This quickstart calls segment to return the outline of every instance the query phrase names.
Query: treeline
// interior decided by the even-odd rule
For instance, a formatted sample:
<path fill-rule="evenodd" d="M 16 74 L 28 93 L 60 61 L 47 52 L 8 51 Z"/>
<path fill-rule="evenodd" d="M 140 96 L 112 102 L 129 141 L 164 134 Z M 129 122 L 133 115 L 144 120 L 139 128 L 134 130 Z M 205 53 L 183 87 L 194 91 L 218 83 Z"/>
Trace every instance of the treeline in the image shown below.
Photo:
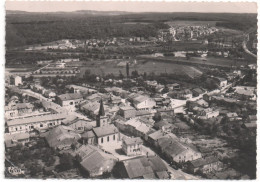
<path fill-rule="evenodd" d="M 250 20 L 248 21 L 237 21 L 231 22 L 233 21 L 228 21 L 216 22 L 216 26 L 218 27 L 222 27 L 226 28 L 239 30 L 243 31 L 247 31 L 250 27 L 252 27 L 256 26 L 256 22 L 252 20 L 250 22 Z"/>
<path fill-rule="evenodd" d="M 29 22 L 26 20 L 26 15 L 23 23 L 20 18 L 17 22 L 13 19 L 7 19 L 6 32 L 6 45 L 8 48 L 12 47 L 44 43 L 63 39 L 89 39 L 94 38 L 99 39 L 111 37 L 143 37 L 147 38 L 151 36 L 153 37 L 156 36 L 159 29 L 168 28 L 168 25 L 160 22 L 154 22 L 150 24 L 126 24 L 122 23 L 117 19 L 114 20 L 112 17 L 91 17 L 85 18 L 79 17 L 75 17 L 72 19 L 63 19 L 61 20 L 57 18 L 57 21 L 53 20 L 39 21 L 33 20 Z"/>

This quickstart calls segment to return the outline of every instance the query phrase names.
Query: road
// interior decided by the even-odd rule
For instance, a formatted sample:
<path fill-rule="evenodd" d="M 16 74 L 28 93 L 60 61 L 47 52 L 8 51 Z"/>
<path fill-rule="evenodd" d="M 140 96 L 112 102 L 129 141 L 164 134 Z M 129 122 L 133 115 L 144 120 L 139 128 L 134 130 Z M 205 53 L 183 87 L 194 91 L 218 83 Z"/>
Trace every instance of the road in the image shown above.
<path fill-rule="evenodd" d="M 246 45 L 247 43 L 245 39 L 242 44 L 242 46 L 245 52 L 250 55 L 256 58 L 257 58 L 257 55 L 256 55 L 249 51 Z"/>

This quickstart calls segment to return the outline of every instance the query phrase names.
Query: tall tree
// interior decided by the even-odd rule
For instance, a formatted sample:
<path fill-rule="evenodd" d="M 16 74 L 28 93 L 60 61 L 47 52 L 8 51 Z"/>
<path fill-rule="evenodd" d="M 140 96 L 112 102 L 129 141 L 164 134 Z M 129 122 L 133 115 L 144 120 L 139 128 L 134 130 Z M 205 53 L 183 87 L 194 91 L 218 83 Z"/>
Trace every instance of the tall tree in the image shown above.
<path fill-rule="evenodd" d="M 129 63 L 127 62 L 126 66 L 126 70 L 127 78 L 129 78 Z"/>

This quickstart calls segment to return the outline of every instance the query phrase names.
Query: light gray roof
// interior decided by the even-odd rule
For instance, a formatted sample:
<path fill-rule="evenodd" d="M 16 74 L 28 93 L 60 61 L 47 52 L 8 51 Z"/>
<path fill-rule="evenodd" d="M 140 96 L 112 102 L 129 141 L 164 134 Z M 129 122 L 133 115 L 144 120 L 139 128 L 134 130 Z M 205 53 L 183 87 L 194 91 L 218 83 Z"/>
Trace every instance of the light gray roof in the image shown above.
<path fill-rule="evenodd" d="M 31 117 L 25 118 L 21 118 L 7 121 L 7 125 L 10 126 L 20 125 L 33 123 L 40 122 L 55 120 L 61 119 L 65 119 L 67 116 L 63 114 L 52 114 L 48 115 L 44 115 Z"/>

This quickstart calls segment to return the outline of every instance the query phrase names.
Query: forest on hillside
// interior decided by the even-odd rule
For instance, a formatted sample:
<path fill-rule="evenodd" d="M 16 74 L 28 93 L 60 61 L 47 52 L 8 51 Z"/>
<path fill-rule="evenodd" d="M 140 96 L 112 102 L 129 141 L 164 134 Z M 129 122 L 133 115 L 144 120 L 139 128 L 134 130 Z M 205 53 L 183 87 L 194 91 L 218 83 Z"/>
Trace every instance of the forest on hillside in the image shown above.
<path fill-rule="evenodd" d="M 145 37 L 156 36 L 158 30 L 168 28 L 168 25 L 163 22 L 167 21 L 182 20 L 205 21 L 221 21 L 216 25 L 219 26 L 246 31 L 250 27 L 258 25 L 257 24 L 256 14 L 219 14 L 215 13 L 211 14 L 199 13 L 147 13 L 127 14 L 112 16 L 104 16 L 103 14 L 99 16 L 95 16 L 82 13 L 73 13 L 52 13 L 48 14 L 44 13 L 25 13 L 19 14 L 11 13 L 13 14 L 7 13 L 6 18 L 6 47 L 10 48 L 53 41 L 63 39 L 86 39 L 95 38 L 100 39 L 110 37 L 123 37 L 138 36 Z M 126 24 L 126 22 L 136 22 L 131 24 Z"/>

